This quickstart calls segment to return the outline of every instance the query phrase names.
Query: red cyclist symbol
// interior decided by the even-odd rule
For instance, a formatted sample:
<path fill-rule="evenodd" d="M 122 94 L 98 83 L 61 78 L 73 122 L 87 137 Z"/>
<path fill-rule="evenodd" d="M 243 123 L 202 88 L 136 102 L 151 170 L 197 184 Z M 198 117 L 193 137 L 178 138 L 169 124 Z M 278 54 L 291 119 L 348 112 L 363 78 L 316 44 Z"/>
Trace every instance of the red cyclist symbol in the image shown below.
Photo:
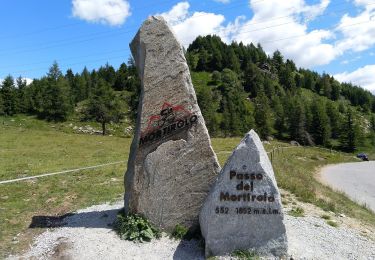
<path fill-rule="evenodd" d="M 163 126 L 167 125 L 167 126 L 181 119 L 183 119 L 191 115 L 192 113 L 184 108 L 182 105 L 173 106 L 169 103 L 168 102 L 164 102 L 163 104 L 159 115 L 151 115 L 148 121 L 147 127 L 143 133 L 147 133 L 163 128 Z"/>

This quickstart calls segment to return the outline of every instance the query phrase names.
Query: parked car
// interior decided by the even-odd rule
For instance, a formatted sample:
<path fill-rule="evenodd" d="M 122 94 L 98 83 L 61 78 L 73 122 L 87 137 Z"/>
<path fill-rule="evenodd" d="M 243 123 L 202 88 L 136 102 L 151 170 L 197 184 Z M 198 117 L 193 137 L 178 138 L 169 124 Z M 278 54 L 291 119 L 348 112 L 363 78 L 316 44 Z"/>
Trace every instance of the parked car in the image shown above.
<path fill-rule="evenodd" d="M 359 158 L 363 160 L 364 161 L 369 161 L 368 156 L 364 153 L 359 153 L 358 155 L 357 153 L 357 158 Z"/>

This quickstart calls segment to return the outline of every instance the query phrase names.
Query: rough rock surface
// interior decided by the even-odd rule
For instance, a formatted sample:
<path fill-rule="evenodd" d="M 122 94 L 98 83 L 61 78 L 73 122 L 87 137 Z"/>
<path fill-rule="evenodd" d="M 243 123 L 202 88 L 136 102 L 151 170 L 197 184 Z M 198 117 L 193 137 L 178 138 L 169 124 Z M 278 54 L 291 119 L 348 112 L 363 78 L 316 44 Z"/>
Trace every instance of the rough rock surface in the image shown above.
<path fill-rule="evenodd" d="M 127 171 L 125 175 L 125 212 L 142 213 L 154 224 L 167 230 L 172 230 L 178 223 L 188 227 L 197 227 L 199 211 L 202 204 L 209 191 L 211 185 L 220 169 L 217 158 L 212 149 L 207 129 L 198 104 L 183 50 L 170 29 L 162 17 L 150 17 L 143 24 L 131 44 L 131 49 L 140 75 L 142 86 L 135 133 L 128 162 Z"/>
<path fill-rule="evenodd" d="M 205 238 L 206 256 L 228 254 L 237 249 L 253 250 L 262 255 L 279 257 L 287 254 L 287 240 L 285 227 L 283 221 L 283 214 L 280 196 L 270 161 L 257 134 L 252 129 L 242 140 L 228 160 L 221 172 L 202 208 L 200 215 L 200 222 L 202 234 Z"/>

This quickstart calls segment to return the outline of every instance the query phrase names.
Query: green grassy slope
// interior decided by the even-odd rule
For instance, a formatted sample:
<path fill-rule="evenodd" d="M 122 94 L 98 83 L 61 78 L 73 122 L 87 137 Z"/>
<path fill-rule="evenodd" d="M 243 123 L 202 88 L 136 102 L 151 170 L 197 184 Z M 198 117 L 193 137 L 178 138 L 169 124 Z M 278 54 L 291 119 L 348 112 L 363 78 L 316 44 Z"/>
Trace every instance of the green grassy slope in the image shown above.
<path fill-rule="evenodd" d="M 80 208 L 100 203 L 122 199 L 124 190 L 123 179 L 126 163 L 89 170 L 85 170 L 77 172 L 8 184 L 0 184 L 0 258 L 6 254 L 15 253 L 27 247 L 31 240 L 32 236 L 42 231 L 38 229 L 27 229 L 33 216 L 55 216 L 64 214 Z M 51 124 L 28 117 L 19 118 L 0 118 L 0 135 L 0 180 L 10 179 L 56 171 L 81 167 L 116 161 L 127 160 L 130 146 L 131 139 L 112 136 L 87 135 L 68 133 L 57 126 L 53 128 Z M 279 186 L 293 192 L 300 200 L 310 202 L 332 211 L 344 213 L 349 216 L 357 217 L 365 223 L 375 225 L 375 217 L 370 211 L 352 202 L 342 194 L 338 194 L 316 181 L 315 176 L 316 168 L 326 164 L 356 160 L 353 155 L 338 153 L 333 153 L 315 148 L 290 148 L 274 154 L 273 163 Z M 222 166 L 233 149 L 239 142 L 241 138 L 212 138 L 212 144 Z M 278 146 L 290 146 L 285 143 L 274 141 L 264 147 L 269 151 Z M 20 233 L 17 239 L 12 239 Z"/>

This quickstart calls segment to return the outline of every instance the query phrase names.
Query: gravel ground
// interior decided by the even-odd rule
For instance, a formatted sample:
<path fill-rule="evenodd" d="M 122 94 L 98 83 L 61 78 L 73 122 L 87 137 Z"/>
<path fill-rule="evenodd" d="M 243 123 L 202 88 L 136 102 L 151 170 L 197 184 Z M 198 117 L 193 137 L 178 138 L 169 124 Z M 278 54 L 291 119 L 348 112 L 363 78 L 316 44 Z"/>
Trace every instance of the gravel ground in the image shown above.
<path fill-rule="evenodd" d="M 10 256 L 9 259 L 81 259 L 154 259 L 204 259 L 204 252 L 197 241 L 177 241 L 164 236 L 158 240 L 154 240 L 150 243 L 136 244 L 132 242 L 120 240 L 112 229 L 110 225 L 115 219 L 117 211 L 122 207 L 122 201 L 113 205 L 105 204 L 90 207 L 79 211 L 74 215 L 67 217 L 63 220 L 63 227 L 50 229 L 36 237 L 28 252 L 21 256 Z M 357 230 L 341 226 L 337 228 L 329 226 L 324 220 L 317 216 L 297 217 L 285 215 L 285 221 L 289 243 L 289 255 L 295 259 L 375 259 L 375 242 L 361 235 Z"/>

